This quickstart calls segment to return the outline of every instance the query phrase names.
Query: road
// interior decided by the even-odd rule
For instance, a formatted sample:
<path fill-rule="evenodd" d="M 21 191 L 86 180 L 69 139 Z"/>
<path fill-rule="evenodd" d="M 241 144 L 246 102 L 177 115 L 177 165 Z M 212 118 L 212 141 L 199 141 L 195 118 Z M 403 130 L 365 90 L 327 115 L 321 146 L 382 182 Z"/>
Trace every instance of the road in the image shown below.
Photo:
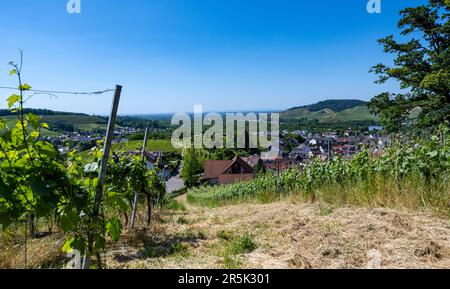
<path fill-rule="evenodd" d="M 174 191 L 180 190 L 184 188 L 184 181 L 178 176 L 176 176 L 171 178 L 166 182 L 167 192 L 169 193 L 176 192 Z"/>

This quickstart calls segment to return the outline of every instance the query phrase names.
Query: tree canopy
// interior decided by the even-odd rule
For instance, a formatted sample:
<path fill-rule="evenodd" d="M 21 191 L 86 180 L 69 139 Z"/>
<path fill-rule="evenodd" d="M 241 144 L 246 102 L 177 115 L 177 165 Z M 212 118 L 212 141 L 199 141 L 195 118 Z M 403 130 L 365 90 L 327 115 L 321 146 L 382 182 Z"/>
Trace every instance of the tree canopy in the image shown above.
<path fill-rule="evenodd" d="M 431 0 L 425 5 L 405 9 L 400 12 L 401 18 L 398 24 L 401 34 L 406 40 L 400 42 L 391 35 L 379 40 L 380 44 L 384 47 L 384 52 L 396 55 L 392 67 L 380 63 L 370 70 L 380 76 L 376 83 L 384 83 L 390 79 L 398 80 L 401 88 L 407 92 L 397 94 L 386 92 L 374 97 L 369 104 L 372 113 L 380 116 L 387 130 L 392 131 L 398 131 L 402 125 L 411 120 L 411 112 L 417 109 L 418 113 L 413 122 L 419 127 L 431 127 L 450 121 L 450 23 L 450 5 L 448 0 Z"/>

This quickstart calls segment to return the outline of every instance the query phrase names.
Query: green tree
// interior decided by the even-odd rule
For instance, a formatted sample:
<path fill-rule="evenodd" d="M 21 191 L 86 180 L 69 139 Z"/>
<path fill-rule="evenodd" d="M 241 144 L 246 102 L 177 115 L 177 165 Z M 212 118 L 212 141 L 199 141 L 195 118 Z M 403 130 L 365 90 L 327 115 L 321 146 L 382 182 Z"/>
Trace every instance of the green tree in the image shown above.
<path fill-rule="evenodd" d="M 409 40 L 400 43 L 391 35 L 378 41 L 384 48 L 384 52 L 396 55 L 393 66 L 387 66 L 380 63 L 370 70 L 380 76 L 376 83 L 384 83 L 390 79 L 397 80 L 406 93 L 395 94 L 386 92 L 374 97 L 369 105 L 373 114 L 380 115 L 383 123 L 388 131 L 396 131 L 400 129 L 402 124 L 408 120 L 412 111 L 416 109 L 419 111 L 416 124 L 420 127 L 431 127 L 450 120 L 450 24 L 449 20 L 450 14 L 450 7 L 447 0 L 429 0 L 428 4 L 413 8 L 406 8 L 400 12 L 402 18 L 397 25 L 401 31 L 401 35 Z"/>
<path fill-rule="evenodd" d="M 185 183 L 185 186 L 189 188 L 193 187 L 198 184 L 199 181 L 198 174 L 202 173 L 203 167 L 200 154 L 197 150 L 193 149 L 188 149 L 185 153 L 181 175 Z"/>

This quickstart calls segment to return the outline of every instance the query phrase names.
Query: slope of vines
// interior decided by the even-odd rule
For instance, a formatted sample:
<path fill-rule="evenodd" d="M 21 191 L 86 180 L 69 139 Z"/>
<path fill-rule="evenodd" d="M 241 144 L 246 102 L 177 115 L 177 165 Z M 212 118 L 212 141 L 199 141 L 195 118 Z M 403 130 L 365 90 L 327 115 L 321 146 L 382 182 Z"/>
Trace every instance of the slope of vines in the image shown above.
<path fill-rule="evenodd" d="M 338 157 L 328 162 L 314 161 L 302 169 L 292 169 L 282 172 L 279 177 L 270 173 L 258 177 L 253 180 L 226 186 L 210 187 L 204 187 L 191 190 L 187 196 L 190 202 L 213 206 L 245 200 L 256 200 L 269 201 L 284 196 L 294 195 L 305 200 L 321 200 L 336 204 L 349 204 L 379 206 L 399 206 L 411 208 L 427 208 L 448 214 L 450 209 L 450 138 L 447 127 L 443 127 L 433 136 L 427 139 L 419 139 L 402 144 L 396 144 L 386 150 L 382 156 L 378 157 L 371 156 L 367 151 L 363 151 L 350 160 L 344 160 Z"/>

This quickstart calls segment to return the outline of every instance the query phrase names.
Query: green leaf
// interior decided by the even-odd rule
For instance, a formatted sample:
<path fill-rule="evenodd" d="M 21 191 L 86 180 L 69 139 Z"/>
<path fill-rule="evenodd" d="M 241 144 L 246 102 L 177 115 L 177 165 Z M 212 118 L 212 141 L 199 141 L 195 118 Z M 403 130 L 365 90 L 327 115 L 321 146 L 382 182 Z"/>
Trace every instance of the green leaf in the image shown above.
<path fill-rule="evenodd" d="M 34 131 L 30 133 L 30 137 L 34 138 L 38 138 L 40 134 L 38 133 L 40 132 Z"/>
<path fill-rule="evenodd" d="M 23 84 L 19 86 L 19 90 L 25 91 L 29 91 L 31 88 L 31 86 L 27 84 Z"/>
<path fill-rule="evenodd" d="M 69 253 L 67 254 L 73 253 L 74 248 L 72 247 L 72 243 L 73 243 L 75 239 L 73 237 L 68 239 L 67 239 L 62 248 L 62 251 L 65 253 Z"/>
<path fill-rule="evenodd" d="M 18 70 L 14 69 L 10 71 L 9 75 L 11 76 L 16 74 L 18 72 L 16 71 Z"/>
<path fill-rule="evenodd" d="M 35 195 L 44 196 L 48 196 L 50 193 L 48 188 L 47 187 L 47 183 L 44 181 L 36 177 L 37 178 L 31 179 L 31 188 L 33 192 Z"/>
<path fill-rule="evenodd" d="M 0 178 L 0 192 L 3 192 L 10 193 L 11 188 L 7 185 L 6 184 L 3 180 L 4 179 Z"/>
<path fill-rule="evenodd" d="M 15 104 L 21 99 L 20 95 L 14 94 L 12 95 L 7 99 L 8 103 L 8 108 L 11 109 L 14 105 Z"/>
<path fill-rule="evenodd" d="M 95 241 L 94 248 L 98 251 L 104 249 L 106 246 L 106 241 L 104 237 L 100 236 L 99 235 Z"/>
<path fill-rule="evenodd" d="M 67 209 L 62 212 L 60 216 L 61 225 L 61 229 L 62 227 L 63 231 L 68 232 L 72 230 L 78 225 L 79 221 L 79 216 L 75 211 L 71 209 Z"/>
<path fill-rule="evenodd" d="M 124 196 L 120 194 L 116 193 L 111 193 L 107 195 L 105 199 L 105 203 L 110 207 L 117 208 L 123 211 L 127 211 L 128 209 L 129 204 L 127 198 Z"/>
<path fill-rule="evenodd" d="M 119 220 L 117 217 L 113 217 L 113 218 L 107 221 L 106 225 L 106 229 L 108 234 L 114 242 L 116 242 L 120 239 L 121 229 L 121 225 Z"/>
<path fill-rule="evenodd" d="M 38 129 L 39 127 L 40 118 L 37 116 L 31 113 L 30 113 L 26 115 L 26 119 L 27 119 L 34 129 Z"/>
<path fill-rule="evenodd" d="M 34 145 L 38 148 L 40 153 L 49 157 L 52 158 L 56 157 L 57 153 L 55 149 L 50 143 L 44 142 L 39 142 Z"/>

